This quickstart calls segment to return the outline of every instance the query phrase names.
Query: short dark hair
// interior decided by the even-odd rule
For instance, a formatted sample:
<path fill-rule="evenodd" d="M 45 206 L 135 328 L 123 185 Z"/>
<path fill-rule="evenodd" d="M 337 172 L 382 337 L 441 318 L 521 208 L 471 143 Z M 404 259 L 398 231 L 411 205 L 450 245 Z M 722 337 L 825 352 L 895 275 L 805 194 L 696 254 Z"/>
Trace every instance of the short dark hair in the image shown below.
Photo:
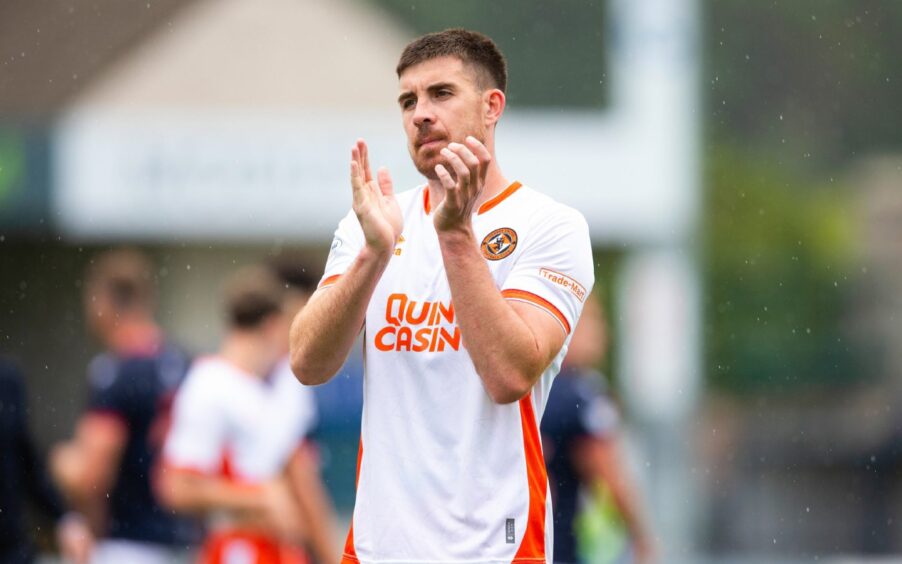
<path fill-rule="evenodd" d="M 492 87 L 505 92 L 507 83 L 507 71 L 505 58 L 495 43 L 484 34 L 460 28 L 454 28 L 424 35 L 414 40 L 406 46 L 402 53 L 396 70 L 399 77 L 409 67 L 425 61 L 444 56 L 456 56 L 463 62 L 476 68 L 478 81 L 483 88 Z"/>
<path fill-rule="evenodd" d="M 270 268 L 259 266 L 244 267 L 232 275 L 226 283 L 225 296 L 225 305 L 227 320 L 231 327 L 241 329 L 253 329 L 257 327 L 268 317 L 282 311 L 283 293 L 283 285 Z"/>
<path fill-rule="evenodd" d="M 90 295 L 102 295 L 108 298 L 117 311 L 144 310 L 152 310 L 155 294 L 154 268 L 148 257 L 136 249 L 117 249 L 102 253 L 93 258 L 86 269 L 84 291 Z"/>
<path fill-rule="evenodd" d="M 293 253 L 285 253 L 270 260 L 268 264 L 283 283 L 287 290 L 299 290 L 305 293 L 310 294 L 317 289 L 318 277 L 307 267 L 307 263 L 300 255 Z"/>

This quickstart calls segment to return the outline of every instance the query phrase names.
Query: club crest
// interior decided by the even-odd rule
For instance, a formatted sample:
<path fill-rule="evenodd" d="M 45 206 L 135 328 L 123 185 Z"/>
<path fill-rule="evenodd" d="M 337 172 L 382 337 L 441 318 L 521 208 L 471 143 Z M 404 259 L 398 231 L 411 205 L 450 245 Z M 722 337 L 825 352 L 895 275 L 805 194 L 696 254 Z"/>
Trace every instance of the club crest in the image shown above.
<path fill-rule="evenodd" d="M 516 232 L 510 228 L 499 228 L 488 234 L 483 240 L 481 244 L 481 250 L 484 257 L 489 260 L 500 260 L 510 255 L 515 249 L 518 241 Z"/>

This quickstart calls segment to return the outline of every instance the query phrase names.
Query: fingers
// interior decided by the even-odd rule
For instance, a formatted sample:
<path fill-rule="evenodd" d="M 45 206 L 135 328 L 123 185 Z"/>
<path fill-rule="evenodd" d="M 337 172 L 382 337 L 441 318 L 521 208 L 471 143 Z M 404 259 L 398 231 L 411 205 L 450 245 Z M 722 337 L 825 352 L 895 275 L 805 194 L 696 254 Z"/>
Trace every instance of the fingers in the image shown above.
<path fill-rule="evenodd" d="M 370 166 L 368 152 L 368 147 L 363 139 L 357 139 L 357 147 L 360 154 L 360 163 L 365 182 L 369 182 L 373 179 Z"/>
<path fill-rule="evenodd" d="M 467 146 L 457 143 L 450 143 L 447 148 L 442 154 L 447 158 L 455 173 L 460 183 L 461 198 L 465 200 L 475 200 L 481 191 L 484 183 L 484 173 L 481 169 L 481 162 Z"/>
<path fill-rule="evenodd" d="M 350 179 L 352 188 L 352 192 L 355 200 L 359 199 L 361 190 L 363 183 L 360 174 L 360 170 L 358 162 L 352 158 L 350 165 Z"/>
<path fill-rule="evenodd" d="M 377 172 L 378 185 L 383 196 L 391 196 L 394 194 L 393 189 L 393 184 L 388 170 L 384 167 L 380 167 Z"/>
<path fill-rule="evenodd" d="M 491 160 L 491 154 L 489 151 L 479 140 L 472 136 L 467 136 L 465 140 L 466 145 L 479 160 L 481 163 L 488 164 Z"/>
<path fill-rule="evenodd" d="M 442 149 L 441 154 L 447 159 L 448 163 L 454 171 L 462 188 L 466 187 L 470 180 L 470 170 L 461 158 L 460 151 L 463 146 L 456 143 L 450 143 L 447 147 Z"/>
<path fill-rule="evenodd" d="M 479 164 L 478 175 L 481 181 L 484 182 L 492 156 L 490 152 L 479 140 L 472 136 L 468 136 L 465 140 L 466 144 L 470 149 L 478 160 Z"/>
<path fill-rule="evenodd" d="M 449 205 L 456 209 L 458 208 L 460 203 L 459 190 L 457 190 L 457 185 L 454 179 L 444 165 L 438 164 L 435 168 L 436 173 L 445 190 L 445 199 Z"/>
<path fill-rule="evenodd" d="M 448 191 L 454 191 L 456 187 L 456 184 L 453 178 L 444 165 L 439 164 L 435 166 L 435 170 L 444 188 Z"/>

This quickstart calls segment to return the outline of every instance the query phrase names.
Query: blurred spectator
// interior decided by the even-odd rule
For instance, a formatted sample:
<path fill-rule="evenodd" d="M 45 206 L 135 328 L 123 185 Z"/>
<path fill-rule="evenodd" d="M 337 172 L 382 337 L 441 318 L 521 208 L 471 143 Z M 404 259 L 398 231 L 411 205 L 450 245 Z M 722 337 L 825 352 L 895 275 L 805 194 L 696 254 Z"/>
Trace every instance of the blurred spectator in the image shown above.
<path fill-rule="evenodd" d="M 639 498 L 630 478 L 620 444 L 617 409 L 603 389 L 603 376 L 594 369 L 604 357 L 607 346 L 607 334 L 602 305 L 592 293 L 585 304 L 581 317 L 573 334 L 563 366 L 552 387 L 541 424 L 544 450 L 553 499 L 554 519 L 554 562 L 574 563 L 586 560 L 597 562 L 598 555 L 579 554 L 575 527 L 581 495 L 586 495 L 595 503 L 608 492 L 626 525 L 630 538 L 634 562 L 645 564 L 653 561 L 653 546 L 646 521 L 641 512 Z"/>
<path fill-rule="evenodd" d="M 25 500 L 29 497 L 41 511 L 51 516 L 56 523 L 56 535 L 61 552 L 66 559 L 79 564 L 87 562 L 93 542 L 93 537 L 83 517 L 74 512 L 67 513 L 60 495 L 51 482 L 33 444 L 28 427 L 25 386 L 21 374 L 14 364 L 0 358 L 0 471 L 0 562 L 7 564 L 32 563 L 35 557 L 34 548 L 31 544 L 25 521 Z"/>
<path fill-rule="evenodd" d="M 87 326 L 107 349 L 89 364 L 90 399 L 86 410 L 77 423 L 72 440 L 56 447 L 52 455 L 52 469 L 56 480 L 73 501 L 88 515 L 102 540 L 97 545 L 92 560 L 101 563 L 162 563 L 185 557 L 186 546 L 197 540 L 200 532 L 196 523 L 175 518 L 158 504 L 152 493 L 151 480 L 168 422 L 168 405 L 187 368 L 188 360 L 181 350 L 167 342 L 153 317 L 154 296 L 153 267 L 145 256 L 133 250 L 116 250 L 101 255 L 91 262 L 84 283 L 84 304 Z"/>
<path fill-rule="evenodd" d="M 287 371 L 276 369 L 287 353 L 289 319 L 285 311 L 284 283 L 268 268 L 253 267 L 237 272 L 227 284 L 225 309 L 228 317 L 228 329 L 218 355 L 200 359 L 193 366 L 175 401 L 172 427 L 165 446 L 165 467 L 160 485 L 163 500 L 176 511 L 206 514 L 211 530 L 200 557 L 204 563 L 291 564 L 307 561 L 302 545 L 309 542 L 322 562 L 338 562 L 338 555 L 330 541 L 329 516 L 321 514 L 327 506 L 318 487 L 312 485 L 316 471 L 307 452 L 300 447 L 313 422 L 312 397 Z"/>
<path fill-rule="evenodd" d="M 293 479 L 298 488 L 301 500 L 309 505 L 309 512 L 312 517 L 309 522 L 309 544 L 314 555 L 321 564 L 328 564 L 337 560 L 335 533 L 336 521 L 334 508 L 322 481 L 318 452 L 312 440 L 305 440 L 293 455 L 302 459 L 288 466 L 294 474 Z M 283 311 L 290 320 L 302 309 L 317 286 L 318 278 L 311 273 L 300 258 L 292 255 L 285 255 L 272 262 L 272 267 L 284 285 Z M 305 409 L 297 412 L 298 419 L 308 421 L 308 434 L 317 422 L 316 402 L 313 390 L 298 383 L 297 387 Z M 282 359 L 276 367 L 276 379 L 293 380 L 295 375 L 291 372 L 287 347 Z M 287 345 L 287 340 L 282 341 Z"/>

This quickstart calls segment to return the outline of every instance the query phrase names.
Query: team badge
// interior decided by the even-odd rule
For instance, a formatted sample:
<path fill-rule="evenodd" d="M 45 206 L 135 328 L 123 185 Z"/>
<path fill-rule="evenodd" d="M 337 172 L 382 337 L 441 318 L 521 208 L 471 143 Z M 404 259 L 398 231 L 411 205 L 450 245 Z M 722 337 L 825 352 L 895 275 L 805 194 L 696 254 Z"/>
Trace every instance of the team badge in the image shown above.
<path fill-rule="evenodd" d="M 510 228 L 499 228 L 488 234 L 483 240 L 481 244 L 481 250 L 484 257 L 489 260 L 500 260 L 510 255 L 515 249 L 518 241 L 516 232 Z"/>

